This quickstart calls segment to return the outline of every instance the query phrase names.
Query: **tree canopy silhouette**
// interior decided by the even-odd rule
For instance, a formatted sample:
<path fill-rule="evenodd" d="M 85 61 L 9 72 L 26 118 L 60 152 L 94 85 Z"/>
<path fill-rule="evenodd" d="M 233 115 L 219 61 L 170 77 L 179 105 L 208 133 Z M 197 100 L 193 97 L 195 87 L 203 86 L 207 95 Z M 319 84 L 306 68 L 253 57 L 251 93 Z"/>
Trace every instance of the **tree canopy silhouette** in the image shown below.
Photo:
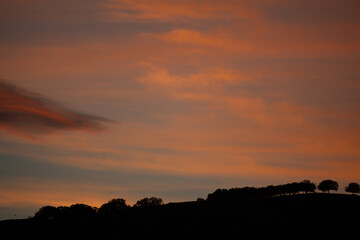
<path fill-rule="evenodd" d="M 93 207 L 85 204 L 74 204 L 67 208 L 63 208 L 63 212 L 65 209 L 65 213 L 67 217 L 67 218 L 71 218 L 73 220 L 88 220 L 96 216 L 97 210 L 96 212 L 96 208 Z"/>
<path fill-rule="evenodd" d="M 96 216 L 97 212 L 96 208 L 90 206 L 85 204 L 74 204 L 69 207 L 65 206 L 53 207 L 55 206 L 45 206 L 40 208 L 35 214 L 34 218 L 41 220 L 57 220 L 64 219 L 81 220 L 90 219 Z"/>
<path fill-rule="evenodd" d="M 303 193 L 315 192 L 316 188 L 316 184 L 312 182 L 309 180 L 302 180 L 304 181 L 300 182 L 299 186 L 299 190 L 305 192 Z"/>
<path fill-rule="evenodd" d="M 126 204 L 126 200 L 125 200 L 121 198 L 115 198 L 117 199 L 113 199 L 106 203 L 101 206 L 98 211 L 100 215 L 101 214 L 107 215 L 110 214 L 115 214 L 122 210 L 127 208 L 130 207 L 130 206 Z"/>
<path fill-rule="evenodd" d="M 136 204 L 134 204 L 134 207 L 147 206 L 155 206 L 163 204 L 163 200 L 160 198 L 154 197 L 146 198 L 148 197 L 141 199 L 136 202 Z"/>
<path fill-rule="evenodd" d="M 329 194 L 330 190 L 332 190 L 337 191 L 338 189 L 338 183 L 335 181 L 328 179 L 329 180 L 324 180 L 318 185 L 318 189 L 322 191 L 323 192 L 327 191 Z"/>
<path fill-rule="evenodd" d="M 53 220 L 57 218 L 59 214 L 59 211 L 57 207 L 51 206 L 43 206 L 36 212 L 34 217 L 37 219 L 46 220 Z"/>
<path fill-rule="evenodd" d="M 349 183 L 349 185 L 345 187 L 345 191 L 348 192 L 352 193 L 352 194 L 356 193 L 360 193 L 360 185 L 357 183 L 352 182 L 354 183 Z"/>
<path fill-rule="evenodd" d="M 276 195 L 296 194 L 302 192 L 307 193 L 315 191 L 316 187 L 315 183 L 313 183 L 309 180 L 304 180 L 301 182 L 296 182 L 274 186 L 272 185 L 265 187 L 256 188 L 254 187 L 232 188 L 228 190 L 226 189 L 218 189 L 213 193 L 209 194 L 207 198 L 208 201 L 236 201 L 240 199 L 247 199 L 256 198 L 278 196 Z"/>

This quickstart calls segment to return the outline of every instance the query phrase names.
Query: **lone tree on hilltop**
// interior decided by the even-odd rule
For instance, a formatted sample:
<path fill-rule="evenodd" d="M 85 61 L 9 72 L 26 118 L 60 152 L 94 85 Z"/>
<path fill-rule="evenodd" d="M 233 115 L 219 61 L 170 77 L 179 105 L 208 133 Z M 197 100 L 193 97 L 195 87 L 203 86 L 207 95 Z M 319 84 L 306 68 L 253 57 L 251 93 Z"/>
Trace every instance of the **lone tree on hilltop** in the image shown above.
<path fill-rule="evenodd" d="M 360 193 L 360 185 L 357 183 L 349 183 L 349 185 L 345 187 L 345 191 L 348 192 L 352 193 L 352 194 L 356 193 Z"/>
<path fill-rule="evenodd" d="M 163 204 L 163 200 L 160 198 L 153 197 L 147 198 L 148 197 L 144 198 L 140 200 L 139 199 L 135 205 L 134 203 L 134 207 L 147 206 L 155 206 Z"/>
<path fill-rule="evenodd" d="M 98 211 L 101 214 L 109 215 L 114 214 L 115 214 L 124 209 L 129 207 L 130 206 L 126 204 L 126 200 L 125 200 L 121 198 L 116 198 L 118 199 L 113 199 L 106 203 L 101 206 Z"/>
<path fill-rule="evenodd" d="M 318 185 L 318 189 L 322 191 L 323 193 L 327 191 L 329 194 L 330 190 L 332 190 L 337 191 L 338 189 L 338 183 L 335 181 L 331 180 L 327 179 L 329 180 L 324 180 Z"/>

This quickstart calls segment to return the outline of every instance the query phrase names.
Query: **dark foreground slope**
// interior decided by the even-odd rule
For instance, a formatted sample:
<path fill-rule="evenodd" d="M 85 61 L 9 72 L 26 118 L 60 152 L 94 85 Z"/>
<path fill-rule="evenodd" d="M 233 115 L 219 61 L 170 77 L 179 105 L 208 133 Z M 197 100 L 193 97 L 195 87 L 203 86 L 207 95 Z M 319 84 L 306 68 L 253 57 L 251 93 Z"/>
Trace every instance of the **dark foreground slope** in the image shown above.
<path fill-rule="evenodd" d="M 127 236 L 160 236 L 172 238 L 182 236 L 209 236 L 223 234 L 239 236 L 245 233 L 250 233 L 254 236 L 268 234 L 282 234 L 288 231 L 313 234 L 314 232 L 329 233 L 335 232 L 350 233 L 352 228 L 356 233 L 359 226 L 360 206 L 360 197 L 355 195 L 329 194 L 299 194 L 295 195 L 253 199 L 246 199 L 234 201 L 229 200 L 212 202 L 206 201 L 175 203 L 171 203 L 159 206 L 141 207 L 125 209 L 119 214 L 106 216 L 78 217 L 42 221 L 34 219 L 16 220 L 9 220 L 0 222 L 0 229 L 3 234 L 7 233 L 15 239 L 23 234 L 27 237 L 43 237 L 50 238 L 83 239 L 87 237 L 105 239 L 117 239 Z"/>

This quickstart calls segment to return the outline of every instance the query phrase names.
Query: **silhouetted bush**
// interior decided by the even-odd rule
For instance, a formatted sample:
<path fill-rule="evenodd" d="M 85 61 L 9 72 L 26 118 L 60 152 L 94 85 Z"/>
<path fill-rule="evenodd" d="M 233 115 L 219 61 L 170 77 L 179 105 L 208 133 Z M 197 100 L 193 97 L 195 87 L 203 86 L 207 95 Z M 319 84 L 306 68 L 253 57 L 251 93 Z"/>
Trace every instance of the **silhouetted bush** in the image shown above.
<path fill-rule="evenodd" d="M 349 183 L 349 185 L 345 187 L 345 191 L 348 192 L 352 193 L 352 194 L 356 193 L 360 193 L 360 185 L 357 183 Z"/>
<path fill-rule="evenodd" d="M 134 203 L 134 207 L 147 206 L 155 206 L 163 204 L 163 200 L 160 198 L 153 197 L 147 198 L 147 197 L 137 201 L 135 205 Z"/>
<path fill-rule="evenodd" d="M 331 180 L 327 179 L 329 180 L 324 180 L 318 185 L 318 189 L 322 191 L 323 192 L 327 191 L 329 194 L 330 190 L 332 190 L 337 191 L 338 189 L 338 183 L 335 181 Z"/>

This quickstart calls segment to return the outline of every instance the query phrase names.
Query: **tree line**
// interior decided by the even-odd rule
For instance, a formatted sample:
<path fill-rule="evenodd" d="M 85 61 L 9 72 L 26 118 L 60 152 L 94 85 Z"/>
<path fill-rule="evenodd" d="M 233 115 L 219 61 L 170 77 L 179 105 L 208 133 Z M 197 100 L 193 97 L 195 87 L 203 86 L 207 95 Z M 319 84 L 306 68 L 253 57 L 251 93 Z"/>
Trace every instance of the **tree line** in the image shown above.
<path fill-rule="evenodd" d="M 270 185 L 266 187 L 259 187 L 261 188 L 251 187 L 236 188 L 226 189 L 218 189 L 213 193 L 207 195 L 207 201 L 235 201 L 241 199 L 251 199 L 256 198 L 269 197 L 302 193 L 313 193 L 317 189 L 323 192 L 337 191 L 339 186 L 338 182 L 328 179 L 319 183 L 317 187 L 315 183 L 314 183 L 309 180 L 304 180 L 300 182 L 296 182 L 278 185 Z M 345 191 L 352 193 L 360 193 L 360 185 L 357 183 L 351 183 L 345 187 Z"/>
<path fill-rule="evenodd" d="M 55 207 L 53 206 L 45 206 L 40 208 L 35 214 L 34 219 L 43 220 L 76 220 L 89 221 L 96 217 L 113 217 L 128 209 L 156 206 L 162 205 L 164 201 L 160 198 L 154 197 L 147 197 L 137 201 L 132 207 L 126 203 L 126 200 L 122 198 L 115 198 L 104 204 L 99 208 L 90 206 L 85 204 L 74 204 L 68 207 L 64 206 Z M 337 191 L 339 186 L 337 182 L 329 179 L 319 183 L 318 186 L 309 180 L 304 180 L 300 182 L 296 182 L 278 185 L 270 185 L 266 187 L 249 187 L 225 189 L 217 189 L 215 192 L 208 194 L 206 202 L 225 202 L 232 201 L 232 202 L 245 199 L 252 199 L 296 194 L 301 193 L 314 193 L 316 189 L 317 189 L 323 192 Z M 345 191 L 353 194 L 360 193 L 360 185 L 357 183 L 350 183 L 345 187 Z M 204 199 L 198 198 L 198 201 L 205 201 Z"/>
<path fill-rule="evenodd" d="M 126 209 L 131 208 L 131 206 L 127 204 L 125 199 L 121 198 L 115 198 L 104 204 L 99 208 L 90 206 L 85 204 L 74 204 L 68 207 L 66 206 L 61 206 L 57 207 L 51 206 L 45 206 L 40 208 L 35 214 L 34 218 L 40 220 L 61 220 L 65 219 L 82 220 L 90 220 L 97 216 L 102 216 L 107 217 L 116 216 L 120 212 Z M 137 201 L 132 207 L 135 208 L 140 207 L 155 206 L 162 205 L 164 201 L 160 198 L 154 197 L 147 197 Z"/>

